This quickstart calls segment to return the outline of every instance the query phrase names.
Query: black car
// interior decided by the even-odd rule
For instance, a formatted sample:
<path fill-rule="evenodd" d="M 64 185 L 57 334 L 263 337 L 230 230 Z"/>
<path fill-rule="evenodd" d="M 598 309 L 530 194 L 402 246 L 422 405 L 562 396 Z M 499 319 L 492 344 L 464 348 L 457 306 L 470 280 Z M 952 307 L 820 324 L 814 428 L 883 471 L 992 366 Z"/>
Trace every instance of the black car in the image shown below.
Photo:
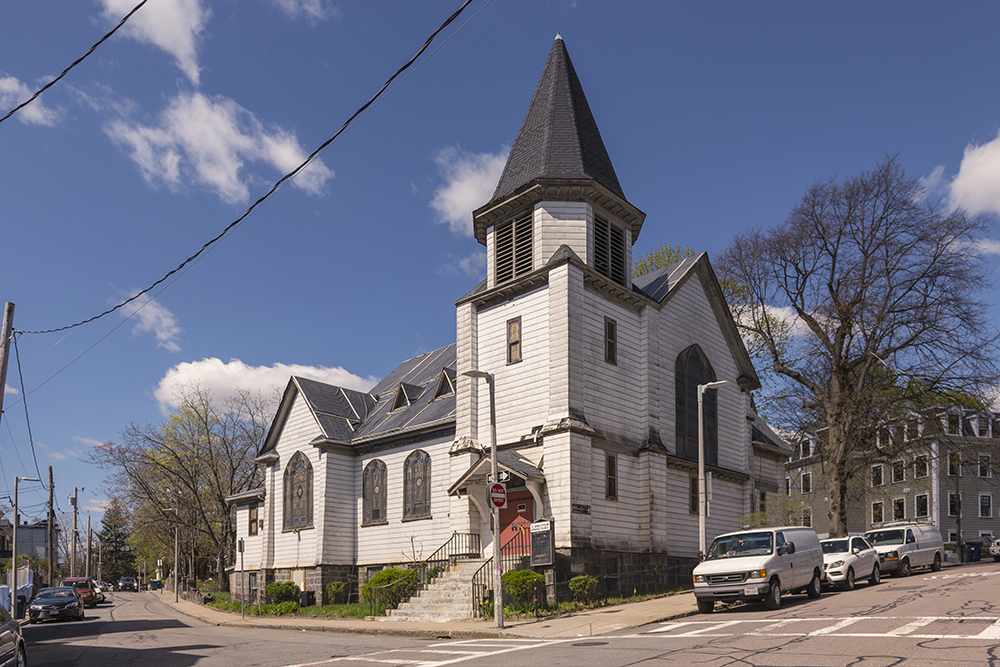
<path fill-rule="evenodd" d="M 118 591 L 132 591 L 134 592 L 138 590 L 136 579 L 133 577 L 122 577 L 119 582 L 118 587 Z"/>
<path fill-rule="evenodd" d="M 29 605 L 28 614 L 29 623 L 33 624 L 41 621 L 68 618 L 78 620 L 84 620 L 84 608 L 85 604 L 76 589 L 66 586 L 64 587 L 53 587 L 40 589 Z"/>
<path fill-rule="evenodd" d="M 4 608 L 0 605 L 0 667 L 23 667 L 27 665 L 26 650 L 20 623 L 12 618 Z"/>

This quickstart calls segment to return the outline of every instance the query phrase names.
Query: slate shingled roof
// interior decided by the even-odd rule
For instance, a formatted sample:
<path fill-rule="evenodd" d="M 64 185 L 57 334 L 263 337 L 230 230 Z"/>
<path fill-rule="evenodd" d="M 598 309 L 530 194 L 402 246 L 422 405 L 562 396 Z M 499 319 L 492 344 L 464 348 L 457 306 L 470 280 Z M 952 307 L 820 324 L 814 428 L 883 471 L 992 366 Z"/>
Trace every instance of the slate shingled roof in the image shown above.
<path fill-rule="evenodd" d="M 506 197 L 525 185 L 538 178 L 593 179 L 623 199 L 625 197 L 578 78 L 562 38 L 557 36 L 550 52 L 546 65 L 491 201 L 495 201 Z"/>
<path fill-rule="evenodd" d="M 654 270 L 633 279 L 633 289 L 657 301 L 661 302 L 696 263 L 699 257 L 689 257 L 670 265 Z"/>

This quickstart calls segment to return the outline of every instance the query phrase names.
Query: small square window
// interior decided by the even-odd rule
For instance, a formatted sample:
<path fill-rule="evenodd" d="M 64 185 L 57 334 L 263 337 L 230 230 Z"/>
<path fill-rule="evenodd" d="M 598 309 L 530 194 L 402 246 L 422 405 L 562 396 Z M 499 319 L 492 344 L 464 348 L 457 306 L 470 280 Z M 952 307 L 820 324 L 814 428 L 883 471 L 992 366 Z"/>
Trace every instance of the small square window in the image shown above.
<path fill-rule="evenodd" d="M 617 350 L 618 346 L 617 333 L 617 324 L 616 320 L 605 317 L 605 362 L 613 364 L 617 364 Z"/>
<path fill-rule="evenodd" d="M 521 318 L 518 317 L 507 321 L 507 364 L 519 363 L 522 359 L 521 334 Z"/>

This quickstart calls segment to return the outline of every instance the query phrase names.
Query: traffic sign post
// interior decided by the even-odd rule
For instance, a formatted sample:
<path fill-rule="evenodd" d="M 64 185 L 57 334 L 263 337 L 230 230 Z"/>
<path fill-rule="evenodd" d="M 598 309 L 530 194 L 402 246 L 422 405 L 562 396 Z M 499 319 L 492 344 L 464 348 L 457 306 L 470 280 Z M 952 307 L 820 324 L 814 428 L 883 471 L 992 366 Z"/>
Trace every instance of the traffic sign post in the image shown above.
<path fill-rule="evenodd" d="M 505 509 L 507 505 L 507 493 L 505 484 L 501 483 L 495 483 L 490 486 L 490 501 L 492 506 L 498 509 Z"/>

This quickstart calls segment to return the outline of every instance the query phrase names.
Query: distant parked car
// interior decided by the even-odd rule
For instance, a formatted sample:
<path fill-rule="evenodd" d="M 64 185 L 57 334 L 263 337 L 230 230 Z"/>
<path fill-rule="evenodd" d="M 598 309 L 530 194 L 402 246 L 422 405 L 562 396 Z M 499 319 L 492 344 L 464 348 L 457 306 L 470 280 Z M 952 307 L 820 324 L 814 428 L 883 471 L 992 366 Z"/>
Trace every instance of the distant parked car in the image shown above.
<path fill-rule="evenodd" d="M 88 577 L 71 577 L 69 578 L 64 578 L 61 585 L 71 587 L 75 589 L 86 606 L 93 607 L 97 607 L 97 596 L 93 580 Z"/>
<path fill-rule="evenodd" d="M 870 585 L 875 585 L 880 582 L 881 570 L 878 552 L 861 535 L 841 538 L 821 540 L 824 557 L 824 565 L 828 582 L 845 590 L 854 590 L 856 579 L 867 578 Z"/>
<path fill-rule="evenodd" d="M 29 623 L 33 624 L 41 621 L 68 618 L 79 620 L 84 620 L 84 603 L 75 588 L 66 586 L 64 587 L 53 587 L 40 589 L 30 603 L 28 611 Z"/>
<path fill-rule="evenodd" d="M 118 587 L 118 591 L 129 591 L 136 592 L 138 588 L 136 580 L 134 577 L 122 577 L 119 582 Z"/>
<path fill-rule="evenodd" d="M 104 591 L 106 590 L 106 585 L 103 581 L 95 580 L 94 583 L 94 587 L 96 599 L 96 603 L 99 604 L 104 603 L 106 599 Z"/>
<path fill-rule="evenodd" d="M 20 622 L 12 618 L 10 614 L 0 605 L 0 644 L 0 667 L 21 667 L 27 664 L 26 649 Z"/>
<path fill-rule="evenodd" d="M 944 557 L 944 548 L 941 536 L 935 525 L 911 522 L 888 522 L 874 525 L 872 529 L 865 533 L 865 538 L 875 547 L 879 554 L 882 573 L 891 572 L 895 575 L 905 577 L 910 575 L 914 567 L 928 566 L 934 572 L 941 570 Z"/>

